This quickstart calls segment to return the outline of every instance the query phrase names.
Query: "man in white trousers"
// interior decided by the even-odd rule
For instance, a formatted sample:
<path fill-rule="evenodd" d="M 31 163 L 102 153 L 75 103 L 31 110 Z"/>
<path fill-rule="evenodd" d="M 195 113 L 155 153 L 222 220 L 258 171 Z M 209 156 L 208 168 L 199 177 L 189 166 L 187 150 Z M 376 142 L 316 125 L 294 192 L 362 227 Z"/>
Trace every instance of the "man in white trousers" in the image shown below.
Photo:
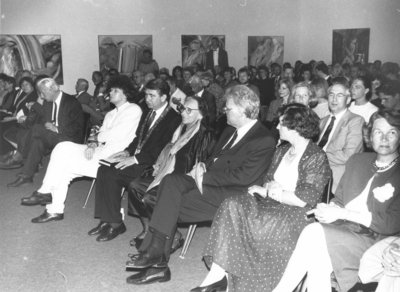
<path fill-rule="evenodd" d="M 43 223 L 60 220 L 64 219 L 64 206 L 69 184 L 74 178 L 84 176 L 95 178 L 99 164 L 99 160 L 107 157 L 126 148 L 136 135 L 136 130 L 141 118 L 142 112 L 139 106 L 135 104 L 127 102 L 129 96 L 132 92 L 133 86 L 130 81 L 126 76 L 118 76 L 110 82 L 110 102 L 114 104 L 115 108 L 106 115 L 103 123 L 98 133 L 90 137 L 87 145 L 68 142 L 59 143 L 52 152 L 50 161 L 41 187 L 30 196 L 23 198 L 21 204 L 26 206 L 41 205 L 47 204 L 44 213 L 38 217 L 31 219 L 32 223 Z"/>

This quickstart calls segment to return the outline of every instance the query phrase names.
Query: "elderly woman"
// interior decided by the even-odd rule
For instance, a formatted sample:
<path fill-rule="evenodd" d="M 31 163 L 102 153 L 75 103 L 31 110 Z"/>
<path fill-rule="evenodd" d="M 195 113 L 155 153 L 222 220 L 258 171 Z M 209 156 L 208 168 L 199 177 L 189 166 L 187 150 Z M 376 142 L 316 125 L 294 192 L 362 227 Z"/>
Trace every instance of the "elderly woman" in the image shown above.
<path fill-rule="evenodd" d="M 292 102 L 303 104 L 308 107 L 313 108 L 318 104 L 318 100 L 313 89 L 312 88 L 307 82 L 299 82 L 292 87 L 292 90 L 290 99 L 290 103 L 294 103 Z"/>
<path fill-rule="evenodd" d="M 266 118 L 267 121 L 272 122 L 273 122 L 278 119 L 279 113 L 279 109 L 280 107 L 289 103 L 290 96 L 291 92 L 291 88 L 293 85 L 292 81 L 288 79 L 282 79 L 280 80 L 279 81 L 279 86 L 277 91 L 278 93 L 278 97 L 270 103 L 270 104 Z"/>
<path fill-rule="evenodd" d="M 254 185 L 248 188 L 248 195 L 234 196 L 225 200 L 218 210 L 213 223 L 205 254 L 205 261 L 212 261 L 211 270 L 201 285 L 190 291 L 218 291 L 226 286 L 227 280 L 224 273 L 228 273 L 229 291 L 271 291 L 278 282 L 285 268 L 300 233 L 305 226 L 310 223 L 306 217 L 306 212 L 319 202 L 325 187 L 329 180 L 331 172 L 327 158 L 324 152 L 310 140 L 318 133 L 318 118 L 312 110 L 301 104 L 289 104 L 283 108 L 278 127 L 281 139 L 289 142 L 277 148 L 265 178 L 265 184 L 261 186 Z"/>
<path fill-rule="evenodd" d="M 152 169 L 144 176 L 133 181 L 129 186 L 130 194 L 130 213 L 139 216 L 143 226 L 143 231 L 131 241 L 131 245 L 135 245 L 139 247 L 147 231 L 150 217 L 149 210 L 155 205 L 158 186 L 164 176 L 170 173 L 184 174 L 190 172 L 197 161 L 205 161 L 210 155 L 215 142 L 213 133 L 209 130 L 208 121 L 208 111 L 205 99 L 193 96 L 186 99 L 185 104 L 177 107 L 181 114 L 182 118 L 182 122 L 175 132 L 170 143 L 165 146 Z"/>
<path fill-rule="evenodd" d="M 400 233 L 400 168 L 399 157 L 400 135 L 400 112 L 381 110 L 373 115 L 368 126 L 370 133 L 370 142 L 375 152 L 355 154 L 347 161 L 346 170 L 341 180 L 334 199 L 328 204 L 319 204 L 313 211 L 319 223 L 314 223 L 306 227 L 300 236 L 296 247 L 281 281 L 274 291 L 292 291 L 307 272 L 307 287 L 309 292 L 319 291 L 317 292 L 331 291 L 331 273 L 333 272 L 337 282 L 337 291 L 347 291 L 358 281 L 357 274 L 361 257 L 365 251 L 377 241 L 384 237 Z"/>

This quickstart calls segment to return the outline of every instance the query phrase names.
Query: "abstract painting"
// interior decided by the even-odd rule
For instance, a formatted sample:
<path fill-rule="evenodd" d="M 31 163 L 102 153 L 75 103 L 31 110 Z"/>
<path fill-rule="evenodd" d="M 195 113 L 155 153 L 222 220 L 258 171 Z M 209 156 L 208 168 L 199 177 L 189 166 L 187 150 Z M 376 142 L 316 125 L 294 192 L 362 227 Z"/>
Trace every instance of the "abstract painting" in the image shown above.
<path fill-rule="evenodd" d="M 333 30 L 332 62 L 332 64 L 337 64 L 335 63 L 343 64 L 347 63 L 351 65 L 354 63 L 359 63 L 363 64 L 368 63 L 369 46 L 370 30 L 369 28 L 358 28 L 356 29 L 341 29 Z"/>
<path fill-rule="evenodd" d="M 54 78 L 58 84 L 63 84 L 62 56 L 61 43 L 61 35 L 0 35 L 0 73 L 4 73 L 10 76 L 15 76 L 18 71 L 23 70 L 30 70 L 35 76 L 44 74 Z"/>
<path fill-rule="evenodd" d="M 248 36 L 248 65 L 258 67 L 262 65 L 269 66 L 273 63 L 277 63 L 282 65 L 283 61 L 284 49 L 284 36 Z"/>
<path fill-rule="evenodd" d="M 204 69 L 206 64 L 206 54 L 211 48 L 211 39 L 215 37 L 219 39 L 219 48 L 225 49 L 225 35 L 182 35 L 182 67 L 190 67 L 196 64 L 200 69 Z"/>
<path fill-rule="evenodd" d="M 107 71 L 110 69 L 116 69 L 123 74 L 129 74 L 136 70 L 143 56 L 143 50 L 148 49 L 152 50 L 152 35 L 99 35 L 98 39 L 99 45 L 100 71 Z"/>

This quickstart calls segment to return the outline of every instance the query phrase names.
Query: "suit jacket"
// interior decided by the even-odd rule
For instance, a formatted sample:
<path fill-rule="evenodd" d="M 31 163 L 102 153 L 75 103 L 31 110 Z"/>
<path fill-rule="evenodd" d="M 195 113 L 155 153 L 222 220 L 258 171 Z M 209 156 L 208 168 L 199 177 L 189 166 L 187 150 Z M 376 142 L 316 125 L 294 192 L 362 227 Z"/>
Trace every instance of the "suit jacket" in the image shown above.
<path fill-rule="evenodd" d="M 224 49 L 220 48 L 219 47 L 218 58 L 218 64 L 214 64 L 213 54 L 213 50 L 208 51 L 206 54 L 206 70 L 209 69 L 214 69 L 215 66 L 218 65 L 223 69 L 229 67 L 228 59 L 228 55 L 226 51 Z"/>
<path fill-rule="evenodd" d="M 77 99 L 81 104 L 85 104 L 89 105 L 92 99 L 92 96 L 87 92 L 82 92 L 77 98 Z"/>
<path fill-rule="evenodd" d="M 223 154 L 211 165 L 203 177 L 203 196 L 207 201 L 214 202 L 216 206 L 220 206 L 220 198 L 240 194 L 247 191 L 247 188 L 252 185 L 261 185 L 265 174 L 271 162 L 275 148 L 276 142 L 267 128 L 265 128 L 259 121 L 243 136 L 241 140 Z M 214 159 L 228 141 L 235 130 L 233 127 L 227 127 L 221 136 L 214 149 L 213 154 L 210 159 Z"/>
<path fill-rule="evenodd" d="M 5 109 L 3 110 L 11 111 L 12 106 L 13 108 L 14 101 L 16 97 L 17 91 L 12 91 L 8 93 L 4 96 L 2 103 L 0 107 L 0 109 Z M 22 95 L 24 94 L 23 92 Z"/>
<path fill-rule="evenodd" d="M 348 110 L 346 112 L 338 123 L 332 136 L 326 148 L 326 152 L 332 171 L 333 180 L 332 185 L 332 192 L 335 193 L 338 184 L 345 170 L 345 164 L 350 157 L 355 153 L 361 152 L 363 149 L 363 145 L 362 128 L 365 120 L 360 116 L 353 113 Z M 327 116 L 320 121 L 321 136 L 322 132 L 331 116 Z"/>
<path fill-rule="evenodd" d="M 21 95 L 18 99 L 15 104 L 12 108 L 12 112 L 15 114 L 16 114 L 21 110 L 23 110 L 25 115 L 29 114 L 29 110 L 25 105 L 30 102 L 36 102 L 38 97 L 38 96 L 35 90 L 27 95 L 25 93 L 22 97 L 22 93 Z"/>
<path fill-rule="evenodd" d="M 372 164 L 376 159 L 376 153 L 370 153 L 366 152 L 353 155 L 346 163 L 346 169 L 338 187 L 335 197 L 332 201 L 343 207 L 352 200 L 362 193 L 371 177 L 375 175 L 370 187 L 367 200 L 367 206 L 372 215 L 372 220 L 369 228 L 378 233 L 386 236 L 400 233 L 400 163 L 399 161 L 391 168 L 384 172 L 377 173 Z M 385 192 L 383 196 L 375 195 L 379 193 L 373 190 L 381 187 L 388 187 L 389 190 Z"/>
<path fill-rule="evenodd" d="M 58 111 L 58 133 L 61 137 L 62 140 L 70 141 L 80 143 L 82 139 L 83 133 L 83 113 L 81 105 L 75 97 L 70 95 L 63 92 L 61 98 L 60 107 Z M 44 114 L 42 118 L 41 123 L 51 122 L 52 116 L 53 102 L 43 102 L 43 110 Z"/>
<path fill-rule="evenodd" d="M 209 119 L 209 124 L 213 127 L 215 126 L 216 118 L 217 115 L 216 100 L 215 96 L 209 92 L 205 89 L 204 88 L 201 98 L 204 98 L 206 102 L 208 107 Z"/>
<path fill-rule="evenodd" d="M 157 159 L 161 151 L 165 146 L 171 139 L 174 132 L 178 126 L 181 122 L 181 116 L 169 107 L 168 108 L 168 112 L 152 131 L 149 137 L 143 146 L 140 153 L 136 155 L 135 154 L 139 141 L 141 129 L 144 123 L 149 112 L 148 111 L 142 115 L 141 120 L 137 128 L 136 135 L 134 139 L 130 144 L 125 150 L 129 152 L 131 156 L 135 155 L 138 164 L 149 166 L 153 165 Z"/>

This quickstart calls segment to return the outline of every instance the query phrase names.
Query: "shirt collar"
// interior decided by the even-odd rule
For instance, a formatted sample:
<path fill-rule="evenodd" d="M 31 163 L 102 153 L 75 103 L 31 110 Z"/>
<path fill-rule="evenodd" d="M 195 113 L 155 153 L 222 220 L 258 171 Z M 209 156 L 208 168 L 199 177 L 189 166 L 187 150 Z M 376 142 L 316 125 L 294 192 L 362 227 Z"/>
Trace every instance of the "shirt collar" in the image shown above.
<path fill-rule="evenodd" d="M 157 118 L 159 116 L 160 116 L 165 109 L 168 105 L 168 102 L 166 102 L 162 107 L 156 110 L 155 110 Z"/>
<path fill-rule="evenodd" d="M 121 111 L 126 108 L 129 104 L 129 102 L 125 102 L 125 103 L 119 106 L 120 107 L 115 107 L 115 108 L 117 112 Z"/>
<path fill-rule="evenodd" d="M 348 110 L 347 108 L 341 112 L 337 114 L 332 114 L 332 112 L 330 116 L 332 116 L 330 117 L 335 116 L 335 118 L 336 122 L 340 120 L 344 115 L 347 111 Z"/>
<path fill-rule="evenodd" d="M 247 123 L 239 128 L 237 128 L 238 137 L 243 137 L 257 122 L 256 118 L 255 120 L 252 120 Z"/>

